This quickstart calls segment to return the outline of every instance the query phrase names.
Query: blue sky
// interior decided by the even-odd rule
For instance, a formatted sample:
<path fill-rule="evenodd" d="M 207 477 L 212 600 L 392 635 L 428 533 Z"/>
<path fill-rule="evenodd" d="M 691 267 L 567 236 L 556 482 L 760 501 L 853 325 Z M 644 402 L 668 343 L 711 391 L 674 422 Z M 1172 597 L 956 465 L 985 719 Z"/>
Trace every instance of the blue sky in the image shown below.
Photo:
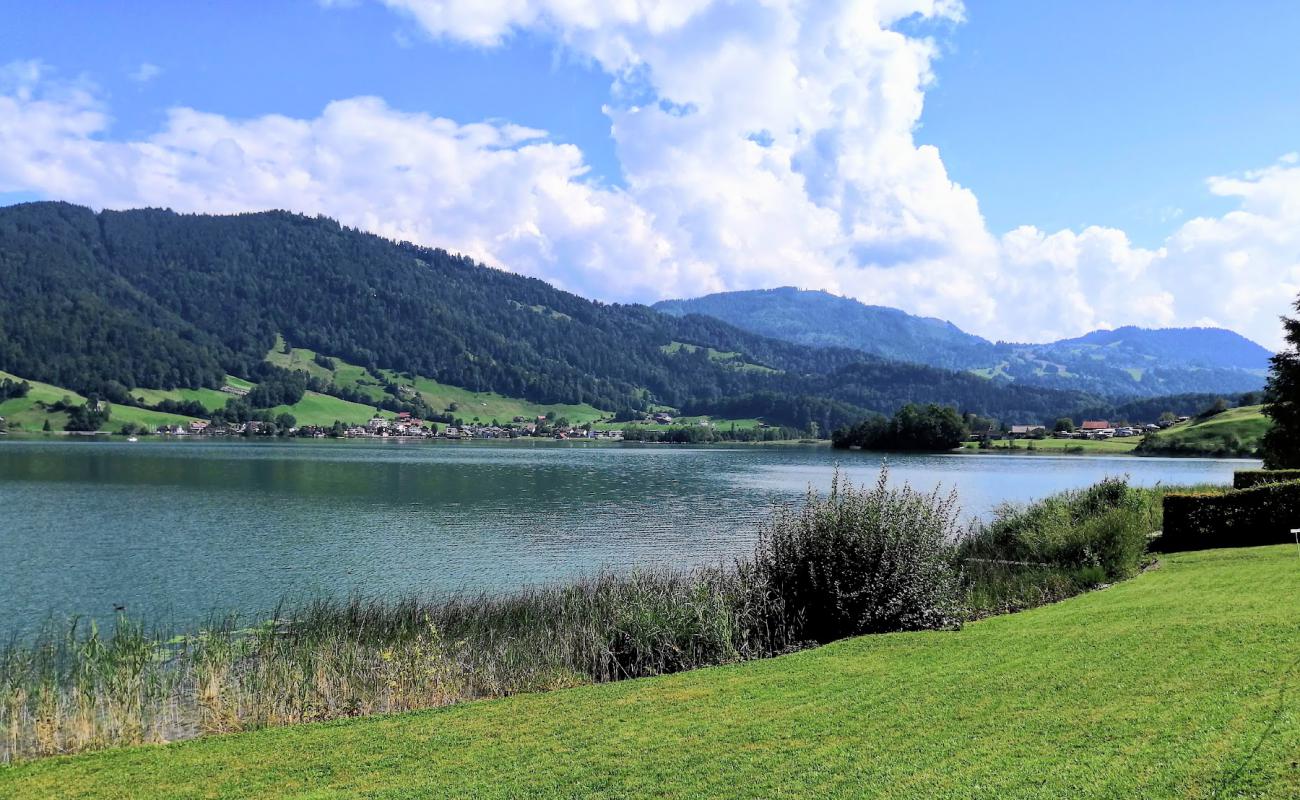
<path fill-rule="evenodd" d="M 1031 340 L 1121 324 L 1223 324 L 1273 344 L 1278 315 L 1300 285 L 1300 252 L 1262 230 L 1286 225 L 1294 164 L 1284 159 L 1300 147 L 1300 3 L 971 2 L 964 6 L 912 0 L 918 15 L 882 18 L 853 3 L 761 8 L 740 0 L 697 12 L 638 2 L 636 12 L 575 15 L 545 0 L 523 12 L 508 4 L 430 0 L 254 3 L 17 2 L 0 2 L 0 66 L 10 65 L 7 90 L 25 129 L 51 132 L 9 142 L 9 166 L 0 160 L 0 199 L 65 198 L 99 207 L 144 204 L 219 212 L 278 205 L 331 214 L 380 233 L 445 245 L 604 300 L 645 300 L 721 289 L 797 283 L 945 317 L 984 335 Z M 1047 294 L 1059 299 L 1012 322 L 982 287 L 1005 283 L 1007 296 Z M 1228 273 L 1262 275 L 1272 283 L 1217 300 L 1210 289 Z M 257 151 L 281 116 L 314 127 Z M 1100 299 L 1090 285 L 1132 281 L 1133 302 Z M 374 168 L 341 173 L 328 165 L 372 157 Z M 96 122 L 69 132 L 57 120 L 93 114 Z M 1242 225 L 1233 212 L 1258 216 L 1260 223 Z"/>
<path fill-rule="evenodd" d="M 1047 230 L 1103 225 L 1125 229 L 1140 244 L 1155 245 L 1189 215 L 1224 213 L 1232 204 L 1205 191 L 1205 177 L 1255 169 L 1300 146 L 1300 49 L 1295 44 L 1300 25 L 1300 3 L 1259 1 L 1242 3 L 1094 0 L 1086 3 L 1001 2 L 969 4 L 966 23 L 955 27 L 936 66 L 938 84 L 929 92 L 918 140 L 938 145 L 954 179 L 975 189 L 991 228 L 999 233 L 1026 222 Z"/>

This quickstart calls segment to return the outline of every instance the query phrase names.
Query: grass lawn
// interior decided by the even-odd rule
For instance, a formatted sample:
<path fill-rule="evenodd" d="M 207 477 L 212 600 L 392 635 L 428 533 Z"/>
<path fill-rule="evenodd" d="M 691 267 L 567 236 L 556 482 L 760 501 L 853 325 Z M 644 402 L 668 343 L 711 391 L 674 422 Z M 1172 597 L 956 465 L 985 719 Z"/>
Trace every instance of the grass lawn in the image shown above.
<path fill-rule="evenodd" d="M 1003 441 L 993 442 L 992 450 L 980 450 L 977 442 L 963 442 L 963 451 L 987 453 L 992 452 L 1028 452 L 1032 443 L 1034 452 L 1061 454 L 1073 452 L 1079 454 L 1122 454 L 1131 453 L 1141 441 L 1141 437 L 1128 437 L 1121 439 L 1099 440 L 1060 440 L 1056 439 Z"/>
<path fill-rule="evenodd" d="M 667 677 L 525 696 L 397 716 L 294 727 L 25 764 L 0 771 L 0 795 L 12 797 L 311 797 L 933 797 L 937 798 L 1300 797 L 1300 690 L 1300 561 L 1294 546 L 1179 554 L 1135 580 L 1051 606 L 971 624 L 963 630 L 864 637 L 785 657 Z"/>

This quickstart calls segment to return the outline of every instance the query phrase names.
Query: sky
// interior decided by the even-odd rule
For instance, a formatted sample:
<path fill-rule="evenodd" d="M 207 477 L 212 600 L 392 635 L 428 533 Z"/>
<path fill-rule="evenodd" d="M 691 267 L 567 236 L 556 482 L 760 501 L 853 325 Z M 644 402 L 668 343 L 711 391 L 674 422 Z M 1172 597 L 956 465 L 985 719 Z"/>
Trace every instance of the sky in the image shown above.
<path fill-rule="evenodd" d="M 363 0 L 169 3 L 0 0 L 0 204 L 55 198 L 107 209 L 148 206 L 214 214 L 280 208 L 330 216 L 385 236 L 439 246 L 606 301 L 645 302 L 724 290 L 798 285 L 944 319 L 991 339 L 1043 341 L 1121 325 L 1230 327 L 1272 348 L 1282 346 L 1279 319 L 1300 292 L 1300 9 L 1294 2 L 958 2 L 954 0 Z"/>

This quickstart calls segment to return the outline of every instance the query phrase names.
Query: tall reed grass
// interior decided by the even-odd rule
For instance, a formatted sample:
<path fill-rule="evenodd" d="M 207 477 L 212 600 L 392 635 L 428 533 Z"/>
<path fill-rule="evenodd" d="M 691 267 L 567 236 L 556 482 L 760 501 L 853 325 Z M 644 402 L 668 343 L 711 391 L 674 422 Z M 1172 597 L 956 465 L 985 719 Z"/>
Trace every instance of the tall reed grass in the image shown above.
<path fill-rule="evenodd" d="M 657 675 L 775 655 L 852 634 L 958 626 L 965 619 L 1056 599 L 1136 570 L 1150 522 L 1145 495 L 1116 481 L 1021 508 L 1005 508 L 989 526 L 963 525 L 953 497 L 891 487 L 884 472 L 875 485 L 859 489 L 836 478 L 828 495 L 811 492 L 800 505 L 775 510 L 751 556 L 728 565 L 690 570 L 657 569 L 611 574 L 496 596 L 321 599 L 251 620 L 232 616 L 212 621 L 185 635 L 172 636 L 121 615 L 109 631 L 78 622 L 49 628 L 34 641 L 14 641 L 0 652 L 0 762 L 294 723 L 436 707 L 466 700 Z"/>

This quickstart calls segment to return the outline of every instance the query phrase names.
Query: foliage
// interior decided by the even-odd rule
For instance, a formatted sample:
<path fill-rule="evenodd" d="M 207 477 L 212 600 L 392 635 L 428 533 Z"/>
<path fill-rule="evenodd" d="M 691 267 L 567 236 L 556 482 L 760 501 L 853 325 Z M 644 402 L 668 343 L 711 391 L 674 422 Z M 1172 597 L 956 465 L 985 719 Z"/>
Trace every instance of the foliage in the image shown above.
<path fill-rule="evenodd" d="M 207 418 L 209 414 L 207 407 L 202 403 L 196 400 L 180 400 L 164 399 L 152 406 L 153 410 L 201 419 Z"/>
<path fill-rule="evenodd" d="M 1269 470 L 1239 470 L 1234 472 L 1233 489 L 1247 489 L 1263 484 L 1300 480 L 1300 469 L 1278 470 Z"/>
<path fill-rule="evenodd" d="M 878 418 L 867 418 L 853 427 L 836 430 L 831 436 L 835 448 L 857 448 L 877 450 L 900 450 L 939 451 L 950 450 L 960 445 L 969 433 L 963 418 L 955 409 L 931 403 L 924 406 L 909 404 L 903 407 L 888 421 Z"/>
<path fill-rule="evenodd" d="M 1166 552 L 1228 547 L 1246 547 L 1295 541 L 1291 530 L 1300 526 L 1300 480 L 1260 484 L 1251 488 L 1213 493 L 1181 494 L 1167 494 L 1164 498 L 1164 532 L 1154 547 Z"/>
<path fill-rule="evenodd" d="M 1262 450 L 1266 466 L 1275 469 L 1300 467 L 1300 318 L 1283 318 L 1288 348 L 1273 356 L 1269 379 L 1266 387 L 1264 412 L 1275 423 L 1262 441 Z M 1300 298 L 1295 303 L 1296 312 L 1300 312 Z"/>
<path fill-rule="evenodd" d="M 51 408 L 55 411 L 67 411 L 68 419 L 64 426 L 65 431 L 76 432 L 91 432 L 99 430 L 109 419 L 111 415 L 110 405 L 91 399 L 80 405 L 61 402 Z"/>
<path fill-rule="evenodd" d="M 1062 570 L 1075 576 L 1085 578 L 1084 583 L 1117 580 L 1132 576 L 1138 569 L 1145 551 L 1148 536 L 1159 527 L 1159 501 L 1151 492 L 1131 488 L 1122 479 L 1107 479 L 1089 488 L 1065 492 L 1027 505 L 1006 504 L 998 508 L 993 521 L 960 545 L 962 559 L 987 562 L 1018 562 L 1022 565 Z"/>
<path fill-rule="evenodd" d="M 955 498 L 920 493 L 907 486 L 890 488 L 887 471 L 883 469 L 874 487 L 858 489 L 836 476 L 826 497 L 811 491 L 798 509 L 782 509 L 761 533 L 754 564 L 754 580 L 778 614 L 771 627 L 784 626 L 784 640 L 793 643 L 809 640 L 822 643 L 857 634 L 953 627 L 959 621 L 958 576 L 951 557 L 951 538 L 960 531 Z"/>
<path fill-rule="evenodd" d="M 26 397 L 30 391 L 31 385 L 26 381 L 17 381 L 6 378 L 0 381 L 0 402 L 11 399 Z"/>
<path fill-rule="evenodd" d="M 1015 386 L 925 366 L 901 364 L 847 349 L 813 348 L 765 338 L 704 316 L 671 317 L 642 306 L 606 305 L 562 292 L 538 280 L 487 268 L 445 251 L 383 240 L 324 219 L 277 212 L 224 216 L 180 215 L 160 210 L 94 212 L 64 203 L 28 203 L 0 210 L 0 368 L 124 404 L 127 387 L 221 387 L 227 373 L 251 380 L 278 338 L 321 355 L 311 365 L 322 370 L 327 358 L 359 365 L 377 376 L 384 369 L 545 404 L 585 404 L 612 411 L 663 406 L 729 417 L 763 416 L 770 423 L 827 431 L 873 411 L 891 413 L 903 404 L 941 397 L 975 413 L 1042 418 L 1093 399 L 1079 393 Z M 306 388 L 360 402 L 344 385 Z M 769 406 L 762 416 L 727 405 Z M 725 364 L 709 356 L 709 352 L 737 354 Z M 765 369 L 736 369 L 734 361 Z"/>

